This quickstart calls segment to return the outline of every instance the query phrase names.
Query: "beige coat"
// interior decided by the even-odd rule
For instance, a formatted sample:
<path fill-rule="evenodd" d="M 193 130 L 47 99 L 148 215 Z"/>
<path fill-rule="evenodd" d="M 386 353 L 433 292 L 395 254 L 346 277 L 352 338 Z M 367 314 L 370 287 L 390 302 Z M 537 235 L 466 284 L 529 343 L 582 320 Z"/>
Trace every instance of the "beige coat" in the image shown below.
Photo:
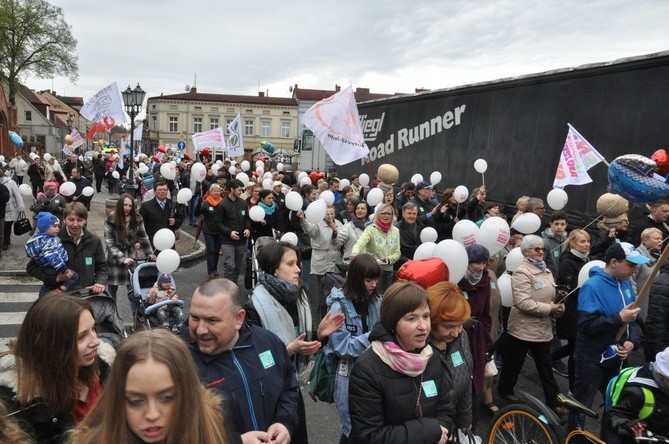
<path fill-rule="evenodd" d="M 533 265 L 525 258 L 512 277 L 513 303 L 508 322 L 508 333 L 519 339 L 530 342 L 549 342 L 552 338 L 551 308 L 550 304 L 554 299 L 556 293 L 552 273 L 547 269 L 541 270 Z"/>

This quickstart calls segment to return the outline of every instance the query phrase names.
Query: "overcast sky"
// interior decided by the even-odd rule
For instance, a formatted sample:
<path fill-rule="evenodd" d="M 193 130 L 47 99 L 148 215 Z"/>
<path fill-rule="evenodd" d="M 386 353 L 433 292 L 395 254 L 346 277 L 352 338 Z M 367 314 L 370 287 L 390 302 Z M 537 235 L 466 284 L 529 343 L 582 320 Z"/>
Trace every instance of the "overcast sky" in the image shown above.
<path fill-rule="evenodd" d="M 567 1 L 383 0 L 296 1 L 120 0 L 105 3 L 86 0 L 51 0 L 61 8 L 78 42 L 79 79 L 74 85 L 65 78 L 41 79 L 25 77 L 21 80 L 32 89 L 55 89 L 59 95 L 82 96 L 85 100 L 115 80 L 121 90 L 140 83 L 150 96 L 179 93 L 194 82 L 196 73 L 198 92 L 254 95 L 267 89 L 270 95 L 289 97 L 288 86 L 296 84 L 303 88 L 334 89 L 335 84 L 367 87 L 378 93 L 413 92 L 415 88 L 436 89 L 669 50 L 669 0 L 618 1 L 613 0 Z"/>

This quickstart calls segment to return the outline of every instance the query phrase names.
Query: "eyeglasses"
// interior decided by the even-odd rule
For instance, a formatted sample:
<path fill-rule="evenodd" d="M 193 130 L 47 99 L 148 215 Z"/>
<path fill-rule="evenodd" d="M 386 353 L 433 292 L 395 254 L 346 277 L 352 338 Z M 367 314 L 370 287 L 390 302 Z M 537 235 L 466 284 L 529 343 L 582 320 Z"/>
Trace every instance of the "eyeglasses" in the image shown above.
<path fill-rule="evenodd" d="M 540 253 L 545 251 L 547 249 L 544 247 L 536 247 L 531 249 L 533 250 L 533 251 L 537 253 Z"/>
<path fill-rule="evenodd" d="M 384 213 L 379 213 L 380 216 L 393 216 L 393 213 L 391 212 L 382 212 Z"/>

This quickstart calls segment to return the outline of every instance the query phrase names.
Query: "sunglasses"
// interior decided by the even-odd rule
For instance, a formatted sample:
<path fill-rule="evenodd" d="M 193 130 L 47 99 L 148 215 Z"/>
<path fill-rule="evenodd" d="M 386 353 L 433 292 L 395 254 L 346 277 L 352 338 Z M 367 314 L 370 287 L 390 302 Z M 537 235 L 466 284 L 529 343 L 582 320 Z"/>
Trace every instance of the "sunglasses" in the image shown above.
<path fill-rule="evenodd" d="M 532 248 L 532 250 L 537 253 L 540 253 L 546 251 L 546 248 L 544 247 L 536 247 Z"/>

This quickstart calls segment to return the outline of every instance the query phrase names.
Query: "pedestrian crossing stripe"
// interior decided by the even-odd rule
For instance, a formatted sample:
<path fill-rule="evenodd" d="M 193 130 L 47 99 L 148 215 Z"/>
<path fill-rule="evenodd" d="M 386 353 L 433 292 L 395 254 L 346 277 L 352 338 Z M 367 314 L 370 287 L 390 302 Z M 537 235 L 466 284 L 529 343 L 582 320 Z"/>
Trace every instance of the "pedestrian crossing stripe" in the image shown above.
<path fill-rule="evenodd" d="M 25 317 L 26 313 L 25 311 L 23 312 L 4 312 L 0 313 L 0 325 L 21 325 Z"/>
<path fill-rule="evenodd" d="M 4 294 L 0 296 L 0 303 L 24 303 L 31 304 L 38 299 L 38 292 L 37 291 L 33 292 L 29 292 L 11 293 Z"/>
<path fill-rule="evenodd" d="M 32 286 L 41 287 L 42 282 L 36 279 L 31 277 L 19 276 L 0 276 L 0 285 L 23 286 Z"/>

